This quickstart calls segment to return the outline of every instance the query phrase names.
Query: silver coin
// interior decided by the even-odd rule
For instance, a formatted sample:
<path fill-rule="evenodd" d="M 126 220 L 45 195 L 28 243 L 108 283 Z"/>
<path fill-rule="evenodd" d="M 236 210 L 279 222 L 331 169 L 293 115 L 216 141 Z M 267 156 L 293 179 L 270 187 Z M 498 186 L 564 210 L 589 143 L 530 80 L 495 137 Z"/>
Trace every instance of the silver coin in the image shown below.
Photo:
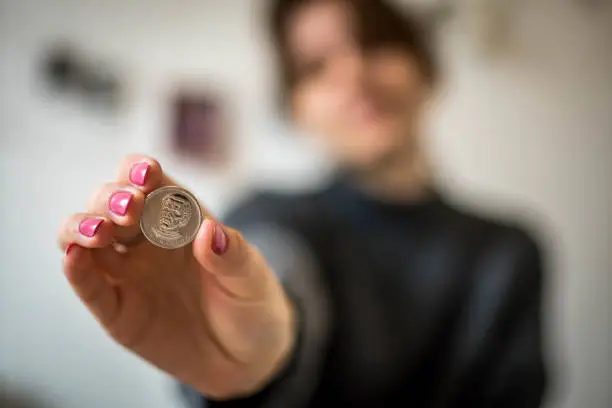
<path fill-rule="evenodd" d="M 183 247 L 189 244 L 194 240 L 202 221 L 202 213 L 197 200 L 191 193 L 182 188 L 171 186 L 157 189 L 146 197 L 143 213 L 140 222 L 140 227 L 143 234 L 152 244 L 165 249 L 175 249 Z"/>

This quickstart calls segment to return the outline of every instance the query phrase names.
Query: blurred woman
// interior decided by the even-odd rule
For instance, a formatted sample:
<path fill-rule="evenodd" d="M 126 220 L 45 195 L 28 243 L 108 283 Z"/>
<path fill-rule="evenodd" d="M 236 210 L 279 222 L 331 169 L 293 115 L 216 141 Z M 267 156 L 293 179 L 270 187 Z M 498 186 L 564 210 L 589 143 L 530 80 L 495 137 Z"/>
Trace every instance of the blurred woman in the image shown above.
<path fill-rule="evenodd" d="M 71 216 L 60 233 L 60 244 L 66 251 L 63 269 L 78 295 L 116 341 L 181 381 L 193 406 L 246 407 L 538 407 L 546 384 L 541 341 L 541 310 L 542 270 L 540 249 L 529 233 L 512 222 L 485 218 L 450 203 L 434 181 L 423 150 L 422 129 L 424 114 L 439 76 L 438 64 L 418 23 L 383 0 L 275 0 L 271 8 L 271 31 L 278 57 L 283 101 L 294 122 L 317 137 L 337 163 L 337 177 L 323 190 L 294 196 L 261 191 L 230 213 L 224 223 L 208 216 L 192 245 L 175 251 L 159 249 L 141 238 L 138 226 L 145 196 L 161 186 L 176 185 L 151 157 L 131 156 L 121 165 L 117 181 L 97 189 L 86 213 Z M 115 242 L 122 242 L 127 249 L 118 251 Z"/>

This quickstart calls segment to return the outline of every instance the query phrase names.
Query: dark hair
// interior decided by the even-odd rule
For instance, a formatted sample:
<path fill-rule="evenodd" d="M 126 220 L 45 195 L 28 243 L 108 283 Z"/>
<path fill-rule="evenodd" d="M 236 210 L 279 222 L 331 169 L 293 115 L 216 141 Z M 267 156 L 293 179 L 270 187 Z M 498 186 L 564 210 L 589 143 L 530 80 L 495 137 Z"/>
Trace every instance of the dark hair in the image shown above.
<path fill-rule="evenodd" d="M 424 26 L 417 16 L 399 9 L 398 6 L 387 0 L 334 0 L 343 2 L 349 6 L 355 17 L 360 45 L 365 49 L 372 49 L 389 46 L 401 49 L 414 58 L 425 78 L 432 83 L 436 81 L 439 74 L 438 64 Z M 280 103 L 285 103 L 297 80 L 292 64 L 292 60 L 287 42 L 287 30 L 288 22 L 297 8 L 320 0 L 271 0 L 268 18 L 269 31 L 275 48 L 280 69 Z"/>

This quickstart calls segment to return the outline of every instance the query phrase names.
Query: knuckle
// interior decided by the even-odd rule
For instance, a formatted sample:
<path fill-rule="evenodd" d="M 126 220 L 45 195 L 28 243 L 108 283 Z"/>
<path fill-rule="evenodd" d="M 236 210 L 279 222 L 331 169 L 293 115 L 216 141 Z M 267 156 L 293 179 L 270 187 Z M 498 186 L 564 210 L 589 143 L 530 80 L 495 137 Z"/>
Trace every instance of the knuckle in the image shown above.
<path fill-rule="evenodd" d="M 129 171 L 134 164 L 139 160 L 141 156 L 134 154 L 130 154 L 123 157 L 125 158 L 122 159 L 117 167 L 117 176 L 121 179 L 123 174 L 126 170 Z"/>
<path fill-rule="evenodd" d="M 116 185 L 115 183 L 109 183 L 105 183 L 97 187 L 91 194 L 88 201 L 88 208 L 96 208 L 100 206 L 101 202 L 105 199 L 108 194 L 108 192 L 112 190 Z"/>
<path fill-rule="evenodd" d="M 64 232 L 72 234 L 78 230 L 78 227 L 81 222 L 86 218 L 87 214 L 85 213 L 76 213 L 71 216 L 67 219 L 65 224 L 64 227 Z"/>
<path fill-rule="evenodd" d="M 75 213 L 64 219 L 58 230 L 57 241 L 59 248 L 63 250 L 67 243 L 75 239 L 78 235 L 78 230 L 80 222 L 87 216 L 83 213 Z"/>
<path fill-rule="evenodd" d="M 145 155 L 131 155 L 126 157 L 118 169 L 117 177 L 120 180 L 130 179 L 132 170 L 137 164 L 147 163 L 149 166 L 150 175 L 147 176 L 149 181 L 153 185 L 157 185 L 162 175 L 162 171 L 161 166 L 158 160 L 152 157 Z"/>
<path fill-rule="evenodd" d="M 67 232 L 72 224 L 77 220 L 78 216 L 78 214 L 72 214 L 64 219 L 60 225 L 59 230 L 58 229 L 59 234 L 63 234 Z"/>
<path fill-rule="evenodd" d="M 69 233 L 69 226 L 70 226 L 74 216 L 71 216 L 65 219 L 64 219 L 60 225 L 57 230 L 56 237 L 57 244 L 60 249 L 63 249 L 64 245 L 67 240 L 67 236 Z"/>
<path fill-rule="evenodd" d="M 129 166 L 135 162 L 145 157 L 145 156 L 137 154 L 129 154 L 125 156 L 124 157 L 121 163 L 122 167 L 125 166 Z"/>
<path fill-rule="evenodd" d="M 139 154 L 132 154 L 125 157 L 122 163 L 121 169 L 125 168 L 129 168 L 133 165 L 137 163 L 145 161 L 150 164 L 150 165 L 159 169 L 161 168 L 159 161 L 155 158 L 147 155 Z"/>
<path fill-rule="evenodd" d="M 161 166 L 160 162 L 156 159 L 152 157 L 145 157 L 146 160 L 151 166 L 159 171 L 161 171 Z"/>

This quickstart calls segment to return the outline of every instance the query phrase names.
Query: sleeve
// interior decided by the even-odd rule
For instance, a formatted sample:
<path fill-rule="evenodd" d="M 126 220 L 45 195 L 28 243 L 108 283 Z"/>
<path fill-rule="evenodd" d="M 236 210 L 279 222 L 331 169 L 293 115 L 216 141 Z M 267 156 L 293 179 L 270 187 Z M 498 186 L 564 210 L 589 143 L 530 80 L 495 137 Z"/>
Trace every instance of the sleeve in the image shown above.
<path fill-rule="evenodd" d="M 465 406 L 488 408 L 537 408 L 542 404 L 547 378 L 543 354 L 542 326 L 543 270 L 542 253 L 535 241 L 524 233 L 519 233 L 495 246 L 481 267 L 474 284 L 475 288 L 465 316 L 465 324 L 463 328 L 463 350 L 460 354 L 463 358 L 462 377 L 459 404 Z"/>
<path fill-rule="evenodd" d="M 271 223 L 259 223 L 239 228 L 245 238 L 261 252 L 284 286 L 287 293 L 296 306 L 299 322 L 296 346 L 286 367 L 263 389 L 255 395 L 240 399 L 225 401 L 217 401 L 209 400 L 190 389 L 183 387 L 183 393 L 192 408 L 210 407 L 227 408 L 261 408 L 290 406 L 297 408 L 306 406 L 317 384 L 324 357 L 324 351 L 328 342 L 330 323 L 330 308 L 329 297 L 321 275 L 317 260 L 302 238 L 287 228 Z"/>

